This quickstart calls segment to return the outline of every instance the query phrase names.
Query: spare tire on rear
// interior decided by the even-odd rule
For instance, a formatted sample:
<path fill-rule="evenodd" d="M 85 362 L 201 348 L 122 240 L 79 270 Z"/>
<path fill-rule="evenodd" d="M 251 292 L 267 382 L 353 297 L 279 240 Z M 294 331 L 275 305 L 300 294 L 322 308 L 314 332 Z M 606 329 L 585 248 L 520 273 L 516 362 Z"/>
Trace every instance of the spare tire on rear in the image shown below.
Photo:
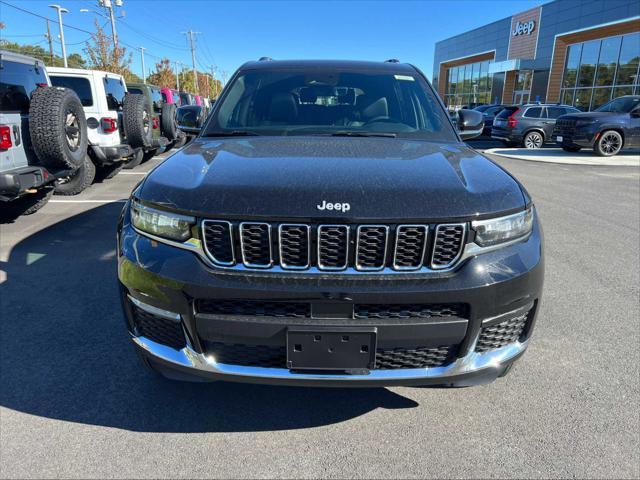
<path fill-rule="evenodd" d="M 39 87 L 33 92 L 30 103 L 29 116 L 29 126 L 31 142 L 38 158 L 42 165 L 54 169 L 76 169 L 83 164 L 87 151 L 87 124 L 85 114 L 80 100 L 75 92 L 69 89 L 58 87 Z"/>
<path fill-rule="evenodd" d="M 172 141 L 177 138 L 178 132 L 176 120 L 176 105 L 172 104 L 164 103 L 162 107 L 161 118 L 161 126 L 163 134 L 168 139 Z"/>
<path fill-rule="evenodd" d="M 152 142 L 152 119 L 146 99 L 144 95 L 127 93 L 125 96 L 123 104 L 123 122 L 128 144 L 133 148 L 150 147 Z"/>

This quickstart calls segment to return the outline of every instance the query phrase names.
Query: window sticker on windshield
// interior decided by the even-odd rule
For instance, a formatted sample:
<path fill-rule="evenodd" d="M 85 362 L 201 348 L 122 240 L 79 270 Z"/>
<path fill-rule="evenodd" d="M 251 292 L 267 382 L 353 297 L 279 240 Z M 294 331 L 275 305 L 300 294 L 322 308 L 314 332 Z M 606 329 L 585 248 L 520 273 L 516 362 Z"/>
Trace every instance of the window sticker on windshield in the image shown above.
<path fill-rule="evenodd" d="M 394 75 L 394 77 L 396 80 L 415 81 L 415 79 L 413 76 L 403 75 Z"/>

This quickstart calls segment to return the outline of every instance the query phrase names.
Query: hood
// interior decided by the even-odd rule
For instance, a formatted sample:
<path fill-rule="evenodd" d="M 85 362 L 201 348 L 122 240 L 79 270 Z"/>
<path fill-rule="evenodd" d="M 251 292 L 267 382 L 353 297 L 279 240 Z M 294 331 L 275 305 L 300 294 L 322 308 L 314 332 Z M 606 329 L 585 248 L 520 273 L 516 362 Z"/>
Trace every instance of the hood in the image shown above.
<path fill-rule="evenodd" d="M 140 199 L 199 216 L 245 219 L 269 218 L 274 219 L 372 219 L 398 221 L 426 221 L 452 219 L 480 215 L 484 216 L 524 208 L 524 197 L 519 184 L 499 166 L 461 143 L 450 144 L 382 138 L 306 137 L 247 137 L 222 140 L 199 138 L 169 158 L 150 173 L 136 193 Z M 316 208 L 324 203 L 349 204 L 348 212 Z"/>

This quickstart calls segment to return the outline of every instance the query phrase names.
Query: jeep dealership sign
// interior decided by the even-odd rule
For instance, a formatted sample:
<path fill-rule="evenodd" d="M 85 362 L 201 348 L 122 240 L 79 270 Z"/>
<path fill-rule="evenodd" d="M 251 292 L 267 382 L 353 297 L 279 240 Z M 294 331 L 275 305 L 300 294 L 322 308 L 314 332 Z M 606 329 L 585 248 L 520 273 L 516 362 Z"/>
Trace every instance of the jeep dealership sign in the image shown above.
<path fill-rule="evenodd" d="M 526 35 L 530 35 L 535 29 L 536 23 L 534 20 L 530 20 L 530 21 L 523 23 L 519 21 L 516 24 L 512 32 L 512 36 Z"/>

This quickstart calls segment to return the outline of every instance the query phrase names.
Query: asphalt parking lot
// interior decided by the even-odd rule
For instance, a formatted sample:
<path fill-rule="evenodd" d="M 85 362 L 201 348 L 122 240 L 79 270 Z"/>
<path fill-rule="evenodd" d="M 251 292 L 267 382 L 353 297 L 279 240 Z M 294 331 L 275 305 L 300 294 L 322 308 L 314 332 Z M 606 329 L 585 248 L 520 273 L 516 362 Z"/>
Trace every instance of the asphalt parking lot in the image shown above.
<path fill-rule="evenodd" d="M 535 199 L 546 236 L 546 283 L 541 312 L 530 348 L 509 376 L 487 386 L 462 389 L 389 388 L 385 389 L 313 389 L 223 384 L 177 384 L 156 379 L 140 367 L 123 325 L 116 285 L 115 226 L 122 202 L 136 184 L 162 157 L 91 188 L 76 197 L 57 197 L 39 212 L 0 227 L 0 352 L 0 475 L 4 478 L 33 477 L 408 477 L 517 477 L 640 478 L 640 419 L 638 414 L 640 377 L 639 328 L 640 169 L 633 167 L 563 165 L 494 158 L 520 179 Z M 490 148 L 480 141 L 476 148 Z"/>

